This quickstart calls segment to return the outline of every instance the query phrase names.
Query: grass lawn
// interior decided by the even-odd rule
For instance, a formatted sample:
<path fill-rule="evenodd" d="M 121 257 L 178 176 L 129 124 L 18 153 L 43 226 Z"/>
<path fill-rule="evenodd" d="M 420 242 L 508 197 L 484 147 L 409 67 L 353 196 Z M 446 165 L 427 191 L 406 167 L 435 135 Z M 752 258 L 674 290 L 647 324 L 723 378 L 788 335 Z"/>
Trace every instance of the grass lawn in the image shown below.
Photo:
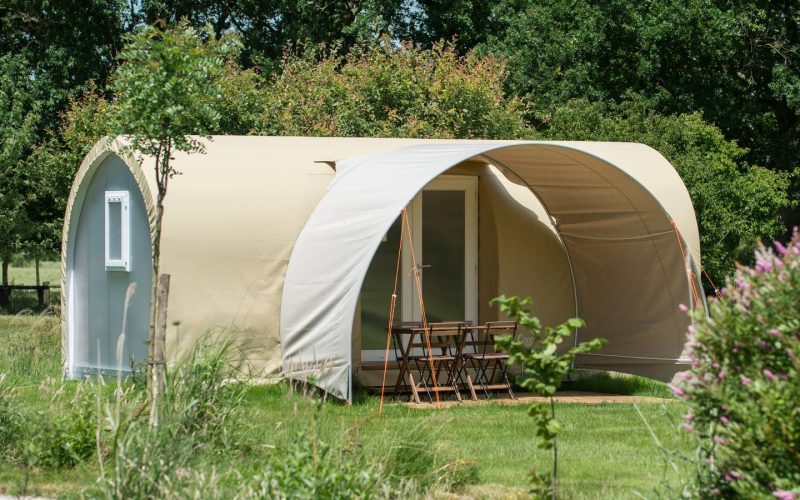
<path fill-rule="evenodd" d="M 9 284 L 24 285 L 36 285 L 35 267 L 33 262 L 27 262 L 22 266 L 14 266 L 13 264 L 9 266 Z M 40 282 L 48 282 L 52 285 L 59 285 L 61 279 L 60 262 L 54 261 L 42 261 L 40 264 Z"/>
<path fill-rule="evenodd" d="M 13 290 L 10 297 L 11 305 L 10 313 L 17 313 L 23 311 L 33 311 L 37 312 L 43 309 L 38 303 L 36 290 Z M 33 261 L 20 266 L 10 265 L 8 279 L 10 285 L 35 285 L 37 280 Z M 60 287 L 60 262 L 44 261 L 40 263 L 40 283 L 49 282 L 50 286 Z M 59 288 L 51 288 L 49 301 L 44 308 L 50 306 L 57 307 L 59 303 Z"/>
<path fill-rule="evenodd" d="M 524 496 L 531 468 L 548 469 L 550 453 L 538 449 L 533 425 L 525 406 L 491 405 L 420 411 L 395 402 L 385 406 L 383 418 L 378 416 L 378 398 L 363 393 L 351 407 L 331 401 L 321 405 L 290 390 L 287 384 L 253 387 L 248 390 L 236 432 L 247 445 L 237 452 L 205 462 L 208 468 L 235 470 L 244 477 L 262 472 L 266 460 L 277 459 L 275 452 L 301 431 L 308 431 L 315 421 L 320 438 L 328 442 L 356 441 L 368 454 L 390 447 L 409 434 L 420 434 L 436 453 L 452 462 L 463 463 L 471 481 L 457 493 L 480 497 Z M 559 403 L 556 413 L 564 428 L 559 441 L 559 485 L 561 498 L 635 498 L 638 492 L 649 497 L 662 478 L 674 483 L 681 478 L 664 466 L 663 456 L 632 404 L 573 405 Z M 54 402 L 56 392 L 68 393 L 75 390 L 77 382 L 60 383 L 60 327 L 56 317 L 0 317 L 0 372 L 7 372 L 6 382 L 16 387 L 16 399 L 29 411 L 46 413 L 60 411 Z M 0 459 L 0 492 L 54 495 L 80 491 L 94 482 L 99 472 L 94 459 L 68 469 L 27 469 Z M 666 449 L 689 452 L 690 438 L 677 429 L 677 418 L 685 409 L 681 402 L 662 404 L 647 403 L 638 405 Z M 637 379 L 620 383 L 616 378 L 602 376 L 596 380 L 573 382 L 571 389 L 585 389 L 594 383 L 598 391 L 623 385 L 623 391 L 648 396 L 665 394 L 663 385 Z"/>

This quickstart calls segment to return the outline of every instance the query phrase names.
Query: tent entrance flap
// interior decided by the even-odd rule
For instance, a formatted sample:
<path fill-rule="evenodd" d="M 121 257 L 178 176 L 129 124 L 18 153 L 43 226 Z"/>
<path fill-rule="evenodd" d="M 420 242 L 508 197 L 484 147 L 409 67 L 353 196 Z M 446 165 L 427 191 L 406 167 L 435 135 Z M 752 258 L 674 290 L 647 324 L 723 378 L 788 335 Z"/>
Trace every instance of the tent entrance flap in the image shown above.
<path fill-rule="evenodd" d="M 658 357 L 679 360 L 689 319 L 677 309 L 690 293 L 684 262 L 676 245 L 662 234 L 671 230 L 670 220 L 674 217 L 681 224 L 692 261 L 700 263 L 696 224 L 687 191 L 672 167 L 655 151 L 643 145 L 608 143 L 478 142 L 419 144 L 337 162 L 337 176 L 306 223 L 295 244 L 285 276 L 280 323 L 284 373 L 288 378 L 304 378 L 314 372 L 316 385 L 341 399 L 351 399 L 352 341 L 353 324 L 364 279 L 380 243 L 400 213 L 429 182 L 461 162 L 478 157 L 509 170 L 532 189 L 554 219 L 572 261 L 575 278 L 575 294 L 581 306 L 580 316 L 588 323 L 580 338 L 604 337 L 610 341 L 602 353 L 642 359 Z M 648 235 L 639 241 L 630 237 Z"/>

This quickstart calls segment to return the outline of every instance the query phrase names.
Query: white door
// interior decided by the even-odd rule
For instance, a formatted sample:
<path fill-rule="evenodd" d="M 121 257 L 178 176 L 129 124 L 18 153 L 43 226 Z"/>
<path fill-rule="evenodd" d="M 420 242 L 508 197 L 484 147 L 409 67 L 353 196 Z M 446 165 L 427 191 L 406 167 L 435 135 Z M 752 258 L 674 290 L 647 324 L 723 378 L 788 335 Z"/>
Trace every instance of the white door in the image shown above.
<path fill-rule="evenodd" d="M 414 256 L 421 275 L 422 297 L 429 322 L 465 320 L 477 321 L 477 293 L 478 281 L 477 258 L 477 178 L 462 176 L 440 176 L 421 191 L 407 208 L 412 237 L 409 241 L 408 229 L 404 228 L 398 299 L 394 320 L 422 321 L 421 307 L 413 272 Z M 361 308 L 362 361 L 383 360 L 390 301 L 395 278 L 401 226 L 401 217 L 392 226 L 375 255 L 362 287 Z"/>

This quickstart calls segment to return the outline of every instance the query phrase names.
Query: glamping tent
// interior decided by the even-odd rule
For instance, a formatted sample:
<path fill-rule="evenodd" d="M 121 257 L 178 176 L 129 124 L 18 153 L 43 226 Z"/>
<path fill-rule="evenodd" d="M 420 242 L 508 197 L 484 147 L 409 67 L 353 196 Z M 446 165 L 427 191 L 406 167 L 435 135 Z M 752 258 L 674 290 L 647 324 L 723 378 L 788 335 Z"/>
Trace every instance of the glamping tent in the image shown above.
<path fill-rule="evenodd" d="M 354 378 L 373 386 L 381 373 L 370 370 L 383 359 L 388 311 L 398 252 L 402 254 L 397 319 L 418 320 L 420 312 L 408 270 L 417 259 L 429 319 L 483 322 L 500 318 L 488 301 L 499 294 L 532 296 L 534 312 L 548 325 L 579 315 L 588 326 L 575 332 L 574 342 L 602 336 L 609 341 L 602 351 L 580 357 L 578 367 L 622 371 L 667 380 L 687 365 L 684 350 L 688 320 L 678 304 L 698 307 L 699 235 L 689 195 L 674 169 L 655 149 L 632 143 L 431 140 L 217 136 L 206 142 L 206 154 L 177 154 L 173 164 L 181 174 L 172 179 L 166 200 L 161 251 L 161 271 L 172 275 L 167 334 L 167 356 L 175 360 L 209 329 L 225 330 L 242 348 L 242 363 L 256 378 L 309 378 L 332 395 L 350 400 Z M 63 341 L 65 367 L 71 377 L 128 368 L 146 359 L 152 274 L 151 263 L 156 191 L 151 158 L 132 158 L 119 140 L 98 142 L 82 163 L 71 190 L 65 219 L 62 258 Z M 401 212 L 406 214 L 412 230 L 414 249 L 398 246 Z"/>

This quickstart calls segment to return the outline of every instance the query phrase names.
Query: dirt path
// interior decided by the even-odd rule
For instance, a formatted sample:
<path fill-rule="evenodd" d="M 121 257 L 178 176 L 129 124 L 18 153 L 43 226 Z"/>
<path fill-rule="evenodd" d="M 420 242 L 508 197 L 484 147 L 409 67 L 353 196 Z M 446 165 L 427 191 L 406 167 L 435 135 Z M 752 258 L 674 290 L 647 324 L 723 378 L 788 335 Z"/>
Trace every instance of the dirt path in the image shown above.
<path fill-rule="evenodd" d="M 671 403 L 676 400 L 663 398 L 640 396 L 620 395 L 590 392 L 570 391 L 564 391 L 556 394 L 555 399 L 557 403 L 578 404 L 592 404 L 615 403 L 629 404 L 634 403 Z M 528 393 L 521 393 L 516 395 L 517 399 L 511 400 L 508 395 L 497 395 L 491 399 L 479 399 L 475 401 L 465 399 L 461 402 L 453 400 L 442 401 L 438 404 L 442 407 L 462 406 L 499 405 L 509 405 L 530 404 L 536 402 L 547 402 L 546 398 Z M 435 408 L 437 404 L 426 402 L 419 404 L 404 402 L 406 406 L 418 409 L 428 409 Z"/>

